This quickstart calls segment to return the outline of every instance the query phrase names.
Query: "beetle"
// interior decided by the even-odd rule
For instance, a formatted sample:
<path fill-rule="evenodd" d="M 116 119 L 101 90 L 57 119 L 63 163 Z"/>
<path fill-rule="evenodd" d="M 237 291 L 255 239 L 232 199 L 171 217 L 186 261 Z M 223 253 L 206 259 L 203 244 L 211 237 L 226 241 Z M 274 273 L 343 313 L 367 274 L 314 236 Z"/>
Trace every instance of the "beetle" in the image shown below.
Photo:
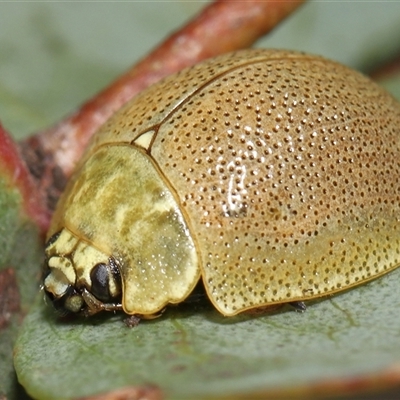
<path fill-rule="evenodd" d="M 223 55 L 181 71 L 144 90 L 108 120 L 92 139 L 57 206 L 48 235 L 43 287 L 57 309 L 89 316 L 100 311 L 123 310 L 126 314 L 149 318 L 156 315 L 168 305 L 184 301 L 201 278 L 210 301 L 225 317 L 272 304 L 295 303 L 333 294 L 376 278 L 400 265 L 400 106 L 390 95 L 364 75 L 321 57 L 292 51 L 252 49 Z"/>

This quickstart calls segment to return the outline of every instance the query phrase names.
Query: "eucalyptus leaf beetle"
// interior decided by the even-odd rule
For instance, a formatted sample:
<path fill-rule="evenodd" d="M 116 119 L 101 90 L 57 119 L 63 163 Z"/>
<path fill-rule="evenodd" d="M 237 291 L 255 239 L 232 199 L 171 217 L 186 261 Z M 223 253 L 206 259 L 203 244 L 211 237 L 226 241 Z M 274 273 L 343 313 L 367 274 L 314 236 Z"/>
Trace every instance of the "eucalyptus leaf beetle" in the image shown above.
<path fill-rule="evenodd" d="M 122 310 L 127 314 L 150 318 L 169 304 L 183 302 L 201 278 L 209 298 L 219 313 L 229 316 L 268 305 L 303 301 L 336 293 L 376 278 L 400 265 L 400 106 L 390 95 L 364 75 L 321 57 L 295 52 L 275 50 L 246 50 L 217 57 L 175 74 L 143 91 L 113 116 L 93 138 L 59 202 L 48 235 L 44 289 L 57 307 L 65 311 L 87 315 L 103 310 Z"/>

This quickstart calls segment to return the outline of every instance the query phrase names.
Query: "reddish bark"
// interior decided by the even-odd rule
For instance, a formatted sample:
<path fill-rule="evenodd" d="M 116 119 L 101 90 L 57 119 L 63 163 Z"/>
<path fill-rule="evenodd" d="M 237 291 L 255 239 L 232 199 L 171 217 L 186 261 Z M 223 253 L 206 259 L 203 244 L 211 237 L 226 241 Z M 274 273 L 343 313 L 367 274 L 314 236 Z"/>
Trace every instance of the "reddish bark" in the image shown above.
<path fill-rule="evenodd" d="M 175 33 L 135 66 L 75 112 L 53 127 L 27 139 L 21 145 L 26 160 L 38 182 L 42 194 L 47 197 L 47 205 L 51 211 L 64 185 L 65 177 L 69 176 L 76 162 L 80 157 L 90 137 L 114 112 L 144 88 L 170 74 L 204 59 L 227 52 L 248 47 L 278 24 L 306 0 L 263 0 L 244 0 L 240 1 L 218 0 L 208 6 L 195 18 L 180 30 Z"/>
<path fill-rule="evenodd" d="M 369 74 L 374 80 L 378 81 L 393 78 L 400 75 L 400 55 L 397 55 L 397 57 L 391 60 L 387 63 L 382 66 L 381 66 L 376 70 Z"/>
<path fill-rule="evenodd" d="M 1 176 L 10 186 L 10 188 L 17 188 L 21 194 L 23 203 L 23 209 L 26 215 L 35 221 L 35 222 L 42 231 L 47 227 L 50 219 L 50 214 L 44 207 L 36 186 L 25 164 L 22 159 L 18 149 L 15 143 L 9 135 L 0 124 L 0 169 L 2 172 Z"/>
<path fill-rule="evenodd" d="M 165 397 L 162 392 L 159 388 L 155 386 L 148 385 L 146 386 L 136 386 L 120 388 L 113 391 L 83 398 L 77 400 L 161 400 Z"/>

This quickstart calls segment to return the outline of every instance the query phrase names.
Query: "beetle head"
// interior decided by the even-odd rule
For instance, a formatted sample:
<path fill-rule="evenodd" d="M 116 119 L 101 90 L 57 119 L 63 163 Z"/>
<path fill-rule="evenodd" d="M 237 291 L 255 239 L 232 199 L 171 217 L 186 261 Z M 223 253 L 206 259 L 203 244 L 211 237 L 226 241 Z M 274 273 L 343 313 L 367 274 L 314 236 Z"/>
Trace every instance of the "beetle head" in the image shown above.
<path fill-rule="evenodd" d="M 120 302 L 121 294 L 121 280 L 118 266 L 114 258 L 108 256 L 89 244 L 80 240 L 68 230 L 64 229 L 51 237 L 46 246 L 46 257 L 43 284 L 43 289 L 57 311 L 62 314 L 75 313 L 86 315 L 91 315 L 103 310 L 116 310 L 121 308 Z"/>

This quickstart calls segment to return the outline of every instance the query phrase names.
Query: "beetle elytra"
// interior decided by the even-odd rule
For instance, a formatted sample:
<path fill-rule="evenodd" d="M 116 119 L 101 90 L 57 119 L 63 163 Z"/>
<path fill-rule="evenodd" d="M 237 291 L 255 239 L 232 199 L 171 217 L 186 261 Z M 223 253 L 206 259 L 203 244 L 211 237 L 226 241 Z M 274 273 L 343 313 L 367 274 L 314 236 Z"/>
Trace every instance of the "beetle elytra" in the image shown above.
<path fill-rule="evenodd" d="M 46 254 L 45 290 L 58 309 L 89 315 L 101 310 L 122 310 L 127 314 L 151 317 L 170 303 L 183 302 L 201 278 L 211 303 L 225 316 L 266 305 L 302 301 L 335 293 L 375 278 L 400 265 L 400 106 L 391 96 L 365 76 L 337 63 L 313 55 L 277 50 L 245 50 L 211 59 L 167 78 L 142 92 L 113 116 L 93 138 L 59 202 L 50 228 Z"/>

